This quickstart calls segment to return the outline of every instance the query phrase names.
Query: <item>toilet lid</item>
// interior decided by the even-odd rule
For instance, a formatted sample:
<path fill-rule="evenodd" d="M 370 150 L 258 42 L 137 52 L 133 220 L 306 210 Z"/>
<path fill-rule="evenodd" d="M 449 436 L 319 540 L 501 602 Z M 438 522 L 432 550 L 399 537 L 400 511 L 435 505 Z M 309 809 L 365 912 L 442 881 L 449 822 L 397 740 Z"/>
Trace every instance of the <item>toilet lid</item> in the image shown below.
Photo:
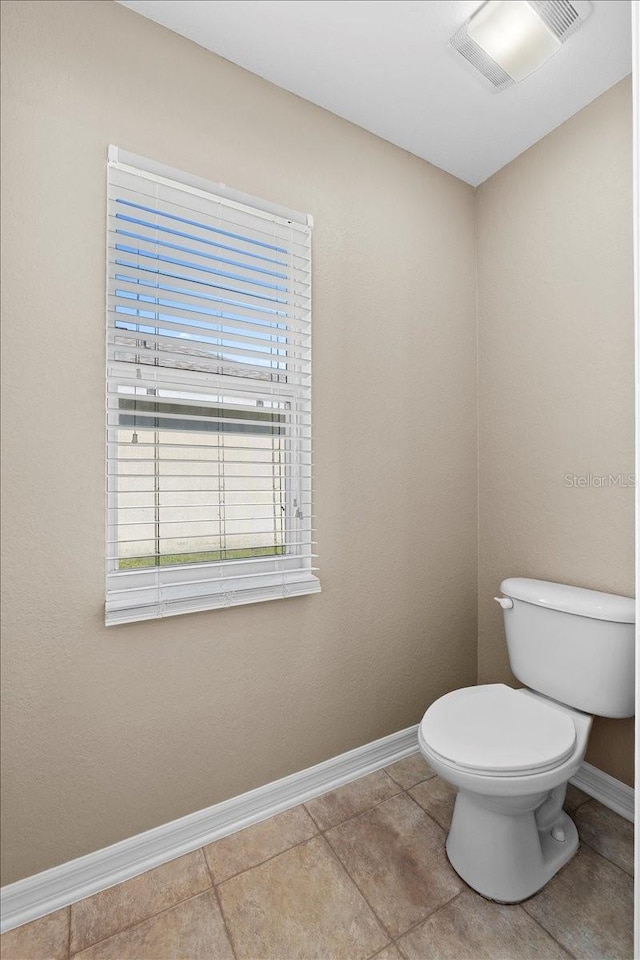
<path fill-rule="evenodd" d="M 447 761 L 470 771 L 507 775 L 551 769 L 563 762 L 573 751 L 576 737 L 573 721 L 568 714 L 533 697 L 502 684 L 493 684 L 461 689 L 441 697 L 427 710 L 420 727 L 423 739 L 428 746 Z"/>

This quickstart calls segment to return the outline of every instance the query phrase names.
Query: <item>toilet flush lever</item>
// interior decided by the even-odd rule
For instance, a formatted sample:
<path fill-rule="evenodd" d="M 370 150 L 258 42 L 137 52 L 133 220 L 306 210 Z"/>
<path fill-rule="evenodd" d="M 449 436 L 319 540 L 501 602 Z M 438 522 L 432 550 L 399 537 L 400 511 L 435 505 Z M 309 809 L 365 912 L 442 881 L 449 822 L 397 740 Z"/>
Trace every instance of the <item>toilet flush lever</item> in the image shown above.
<path fill-rule="evenodd" d="M 494 600 L 504 609 L 511 609 L 513 606 L 513 600 L 509 598 L 505 597 L 494 597 Z"/>

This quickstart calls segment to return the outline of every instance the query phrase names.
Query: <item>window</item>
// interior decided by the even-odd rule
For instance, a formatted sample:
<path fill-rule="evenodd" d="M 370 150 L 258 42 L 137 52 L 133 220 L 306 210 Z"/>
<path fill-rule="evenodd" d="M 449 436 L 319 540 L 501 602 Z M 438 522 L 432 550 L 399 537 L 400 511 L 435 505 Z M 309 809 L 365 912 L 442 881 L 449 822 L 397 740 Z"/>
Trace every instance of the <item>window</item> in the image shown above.
<path fill-rule="evenodd" d="M 107 390 L 107 624 L 111 624 L 316 592 L 320 587 L 313 564 L 311 519 L 310 350 L 310 219 L 178 172 L 110 147 L 108 169 Z"/>

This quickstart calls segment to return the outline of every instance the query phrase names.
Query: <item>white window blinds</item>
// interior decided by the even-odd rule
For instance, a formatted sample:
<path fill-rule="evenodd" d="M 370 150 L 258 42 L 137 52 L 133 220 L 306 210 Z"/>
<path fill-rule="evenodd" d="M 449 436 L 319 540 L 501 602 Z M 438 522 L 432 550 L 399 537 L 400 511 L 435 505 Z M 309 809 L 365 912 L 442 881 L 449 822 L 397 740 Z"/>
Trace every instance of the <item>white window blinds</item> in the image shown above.
<path fill-rule="evenodd" d="M 321 588 L 313 564 L 311 514 L 311 409 L 310 218 L 253 200 L 110 147 L 108 169 L 107 390 L 107 585 L 106 622 L 110 624 L 315 592 Z"/>

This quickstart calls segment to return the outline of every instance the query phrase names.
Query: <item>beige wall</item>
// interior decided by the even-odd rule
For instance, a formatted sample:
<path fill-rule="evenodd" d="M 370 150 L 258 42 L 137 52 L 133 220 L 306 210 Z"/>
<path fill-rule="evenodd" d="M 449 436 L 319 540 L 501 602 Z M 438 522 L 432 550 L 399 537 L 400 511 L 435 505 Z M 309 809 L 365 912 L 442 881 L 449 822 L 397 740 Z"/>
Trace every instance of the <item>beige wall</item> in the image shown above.
<path fill-rule="evenodd" d="M 474 191 L 454 178 L 110 2 L 53 2 L 3 3 L 3 175 L 6 179 L 3 298 L 4 536 L 4 598 L 5 884 L 249 789 L 416 722 L 431 699 L 476 679 L 476 436 Z M 314 215 L 315 502 L 323 588 L 322 595 L 107 629 L 103 627 L 105 157 L 110 143 Z"/>
<path fill-rule="evenodd" d="M 480 516 L 479 531 L 479 681 L 510 679 L 499 608 L 491 600 L 504 576 L 531 576 L 633 595 L 633 489 L 565 486 L 565 475 L 629 474 L 633 469 L 633 374 L 631 160 L 631 83 L 627 78 L 480 186 L 477 192 L 479 303 Z M 587 760 L 616 777 L 633 784 L 633 721 L 599 721 L 595 722 Z"/>

